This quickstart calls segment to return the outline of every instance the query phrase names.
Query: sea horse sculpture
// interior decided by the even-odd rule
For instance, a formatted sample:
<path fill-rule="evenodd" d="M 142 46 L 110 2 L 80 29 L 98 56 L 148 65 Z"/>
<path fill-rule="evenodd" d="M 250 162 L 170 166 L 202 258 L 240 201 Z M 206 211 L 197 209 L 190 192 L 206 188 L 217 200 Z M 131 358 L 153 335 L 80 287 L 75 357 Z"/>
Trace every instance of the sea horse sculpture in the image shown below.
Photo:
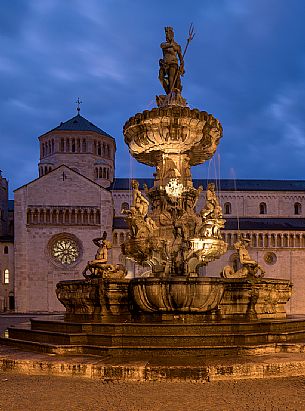
<path fill-rule="evenodd" d="M 242 237 L 240 240 L 234 243 L 234 247 L 238 252 L 239 260 L 242 267 L 236 271 L 230 266 L 225 266 L 221 274 L 221 277 L 226 278 L 261 278 L 264 276 L 265 272 L 261 266 L 259 265 L 257 261 L 253 260 L 249 254 L 248 249 L 249 244 L 251 240 L 247 238 Z"/>
<path fill-rule="evenodd" d="M 107 233 L 108 232 L 104 231 L 103 236 L 96 238 L 92 240 L 93 242 L 98 248 L 96 255 L 94 260 L 88 262 L 82 274 L 86 279 L 99 278 L 124 278 L 126 270 L 123 266 L 119 265 L 108 264 L 108 250 L 112 248 L 112 244 L 107 238 Z M 89 270 L 89 274 L 87 273 Z"/>

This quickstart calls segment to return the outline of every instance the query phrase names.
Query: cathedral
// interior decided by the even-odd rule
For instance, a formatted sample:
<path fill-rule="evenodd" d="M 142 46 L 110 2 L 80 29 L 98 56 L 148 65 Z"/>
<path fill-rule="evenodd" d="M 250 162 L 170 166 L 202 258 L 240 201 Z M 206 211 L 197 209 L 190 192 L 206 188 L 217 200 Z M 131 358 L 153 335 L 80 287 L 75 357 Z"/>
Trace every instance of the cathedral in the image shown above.
<path fill-rule="evenodd" d="M 131 178 L 115 178 L 115 160 L 116 144 L 114 138 L 82 116 L 78 108 L 77 115 L 40 136 L 40 160 L 38 166 L 38 178 L 15 190 L 14 201 L 8 200 L 8 182 L 0 172 L 0 270 L 1 274 L 0 311 L 33 312 L 54 312 L 63 311 L 63 307 L 56 298 L 55 291 L 56 284 L 62 280 L 80 279 L 87 262 L 95 256 L 96 248 L 92 240 L 103 236 L 104 231 L 113 245 L 109 256 L 110 262 L 126 264 L 129 277 L 145 275 L 149 267 L 140 267 L 122 255 L 121 244 L 127 239 L 128 231 L 123 212 L 129 209 L 131 201 Z M 241 234 L 251 241 L 250 253 L 266 271 L 266 277 L 288 279 L 293 282 L 293 295 L 287 306 L 287 314 L 301 314 L 305 312 L 305 279 L 302 271 L 305 254 L 305 181 L 299 180 L 220 180 L 216 184 L 226 222 L 223 237 L 229 246 L 227 253 L 218 260 L 210 263 L 206 269 L 201 268 L 199 275 L 219 276 L 224 266 L 230 265 L 236 268 L 239 260 L 233 245 Z M 154 179 L 138 179 L 141 189 L 152 186 Z M 194 180 L 194 187 L 207 187 L 207 180 Z M 204 202 L 203 193 L 196 207 L 201 208 Z"/>

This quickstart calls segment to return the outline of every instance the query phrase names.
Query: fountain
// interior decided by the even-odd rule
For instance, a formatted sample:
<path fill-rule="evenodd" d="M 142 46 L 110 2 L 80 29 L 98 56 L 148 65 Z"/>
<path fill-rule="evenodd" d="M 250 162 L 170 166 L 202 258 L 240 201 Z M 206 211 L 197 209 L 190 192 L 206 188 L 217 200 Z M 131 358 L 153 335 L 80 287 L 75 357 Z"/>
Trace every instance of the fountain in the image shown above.
<path fill-rule="evenodd" d="M 249 240 L 241 237 L 234 246 L 238 253 L 241 269 L 235 270 L 229 266 L 224 267 L 218 277 L 200 276 L 200 267 L 205 266 L 225 253 L 228 247 L 221 234 L 225 224 L 220 203 L 213 183 L 209 183 L 205 190 L 205 204 L 197 211 L 198 198 L 203 194 L 204 187 L 194 189 L 190 166 L 201 164 L 213 157 L 222 136 L 222 127 L 219 121 L 207 112 L 189 108 L 181 93 L 182 89 L 181 78 L 184 73 L 184 54 L 174 39 L 174 33 L 172 27 L 165 27 L 166 41 L 160 45 L 164 55 L 160 61 L 159 78 L 166 94 L 156 97 L 157 107 L 137 114 L 129 119 L 124 126 L 125 141 L 132 156 L 138 161 L 156 168 L 153 187 L 140 187 L 136 180 L 132 180 L 133 200 L 130 209 L 123 212 L 131 234 L 121 248 L 126 257 L 147 267 L 146 275 L 139 278 L 126 279 L 126 269 L 122 266 L 108 263 L 108 249 L 112 247 L 105 234 L 101 237 L 93 240 L 98 249 L 95 259 L 89 262 L 83 272 L 85 280 L 59 281 L 56 291 L 58 298 L 65 307 L 66 311 L 64 320 L 32 319 L 31 329 L 9 328 L 9 342 L 25 341 L 49 352 L 57 353 L 124 354 L 150 355 L 211 354 L 243 353 L 264 346 L 267 352 L 280 350 L 280 344 L 305 339 L 305 321 L 301 319 L 286 319 L 285 305 L 291 296 L 292 286 L 290 280 L 266 279 L 264 271 L 248 252 Z M 193 33 L 191 29 L 187 44 L 193 39 Z"/>

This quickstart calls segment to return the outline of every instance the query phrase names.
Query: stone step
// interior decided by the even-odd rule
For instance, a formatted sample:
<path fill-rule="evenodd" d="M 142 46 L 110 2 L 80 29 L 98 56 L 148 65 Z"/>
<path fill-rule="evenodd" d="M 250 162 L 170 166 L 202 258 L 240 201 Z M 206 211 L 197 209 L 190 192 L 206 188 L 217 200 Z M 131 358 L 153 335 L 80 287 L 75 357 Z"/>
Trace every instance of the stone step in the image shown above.
<path fill-rule="evenodd" d="M 195 334 L 191 333 L 183 335 L 167 334 L 143 335 L 139 334 L 119 333 L 112 334 L 78 333 L 63 333 L 37 330 L 33 330 L 25 328 L 20 328 L 18 326 L 8 328 L 9 338 L 50 344 L 91 345 L 112 347 L 111 346 L 131 347 L 138 346 L 180 346 L 182 347 L 211 345 L 216 344 L 220 346 L 233 345 L 238 344 L 243 345 L 251 345 L 264 344 L 272 342 L 299 341 L 305 340 L 305 330 L 301 330 L 277 333 L 251 332 L 253 333 L 231 333 Z"/>
<path fill-rule="evenodd" d="M 215 345 L 211 346 L 192 347 L 168 346 L 159 347 L 153 346 L 140 346 L 123 348 L 119 346 L 106 347 L 90 345 L 60 345 L 41 343 L 16 339 L 0 338 L 0 344 L 16 347 L 20 349 L 50 354 L 63 355 L 84 355 L 107 356 L 115 358 L 130 356 L 140 361 L 151 358 L 167 357 L 192 358 L 199 356 L 210 358 L 211 356 L 220 357 L 224 356 L 257 355 L 261 355 L 284 352 L 285 353 L 303 353 L 305 350 L 305 342 L 301 343 L 272 343 L 253 346 L 241 345 L 219 346 Z"/>
<path fill-rule="evenodd" d="M 63 321 L 50 321 L 31 319 L 31 328 L 35 330 L 70 333 L 80 333 L 109 334 L 113 335 L 118 333 L 146 335 L 167 335 L 171 334 L 176 335 L 187 335 L 192 333 L 197 335 L 230 333 L 285 332 L 301 330 L 305 330 L 305 319 L 303 315 L 299 318 L 294 318 L 283 320 L 243 322 L 239 323 L 235 322 L 215 323 L 176 323 L 168 323 L 164 322 L 160 324 L 154 323 L 66 323 Z"/>

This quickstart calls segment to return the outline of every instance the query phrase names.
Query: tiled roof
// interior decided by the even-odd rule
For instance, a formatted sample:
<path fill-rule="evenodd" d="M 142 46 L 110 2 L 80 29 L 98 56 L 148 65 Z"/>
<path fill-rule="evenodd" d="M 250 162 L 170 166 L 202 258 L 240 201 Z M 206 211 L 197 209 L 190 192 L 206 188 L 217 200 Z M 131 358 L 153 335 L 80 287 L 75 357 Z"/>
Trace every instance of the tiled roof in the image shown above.
<path fill-rule="evenodd" d="M 236 180 L 226 179 L 217 180 L 194 179 L 193 182 L 195 188 L 197 188 L 201 185 L 206 188 L 208 182 L 214 182 L 220 191 L 305 191 L 305 180 L 263 180 L 241 179 Z M 129 190 L 131 179 L 125 178 L 116 178 L 109 189 L 113 190 Z M 153 187 L 153 178 L 140 178 L 137 179 L 142 189 L 144 182 L 149 187 Z"/>
<path fill-rule="evenodd" d="M 128 227 L 128 226 L 124 218 L 122 217 L 114 217 L 113 222 L 113 229 L 127 229 Z"/>
<path fill-rule="evenodd" d="M 228 218 L 225 224 L 225 230 L 238 230 L 238 228 L 241 230 L 281 230 L 285 231 L 289 230 L 300 231 L 305 231 L 305 218 L 239 218 L 239 225 L 237 218 Z"/>
<path fill-rule="evenodd" d="M 305 231 L 305 219 L 301 218 L 239 218 L 239 225 L 236 218 L 227 218 L 225 225 L 225 230 L 276 230 L 284 230 Z M 114 217 L 113 222 L 113 229 L 127 229 L 128 227 L 126 222 L 123 217 Z"/>
<path fill-rule="evenodd" d="M 105 136 L 113 139 L 114 138 L 101 129 L 79 114 L 76 115 L 76 116 L 70 119 L 65 122 L 61 122 L 60 125 L 50 131 L 62 130 L 73 131 L 91 131 L 96 132 Z"/>
<path fill-rule="evenodd" d="M 131 188 L 131 180 L 133 179 L 123 178 L 115 178 L 113 182 L 109 188 L 111 190 L 130 190 Z M 139 183 L 141 189 L 142 189 L 144 184 L 146 184 L 149 188 L 153 186 L 153 178 L 136 178 L 136 179 Z"/>

